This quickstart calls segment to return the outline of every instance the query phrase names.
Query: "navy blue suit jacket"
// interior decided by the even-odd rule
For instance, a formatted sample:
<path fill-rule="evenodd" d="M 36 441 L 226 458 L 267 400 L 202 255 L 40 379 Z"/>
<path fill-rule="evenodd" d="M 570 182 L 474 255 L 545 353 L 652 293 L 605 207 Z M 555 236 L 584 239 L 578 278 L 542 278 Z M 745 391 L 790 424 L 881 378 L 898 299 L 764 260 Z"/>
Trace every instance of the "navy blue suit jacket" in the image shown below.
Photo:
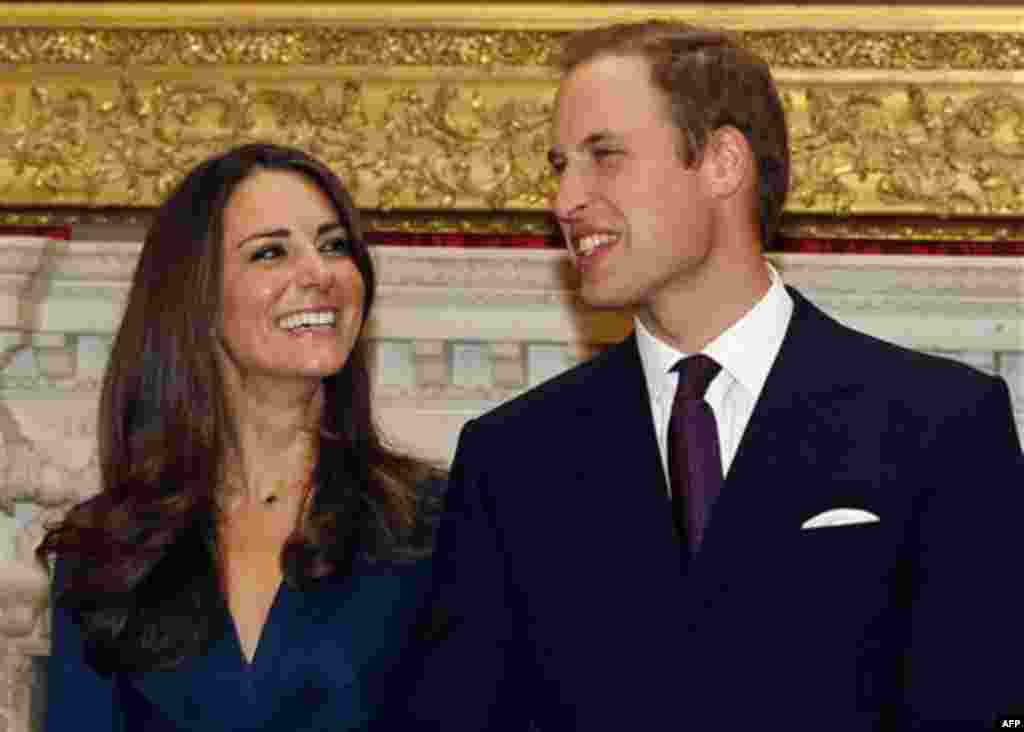
<path fill-rule="evenodd" d="M 468 424 L 461 434 L 437 546 L 434 602 L 445 629 L 425 659 L 409 705 L 412 729 L 524 730 L 531 721 L 542 730 L 717 730 L 756 720 L 787 730 L 912 729 L 925 720 L 991 720 L 1024 700 L 1021 666 L 1024 617 L 1018 570 L 1024 547 L 1017 525 L 1024 515 L 1024 467 L 1005 382 L 962 365 L 897 347 L 841 326 L 794 291 L 795 313 L 716 504 L 699 557 L 684 571 L 674 532 L 643 373 L 634 337 Z M 841 507 L 871 510 L 880 522 L 802 531 L 805 519 Z"/>

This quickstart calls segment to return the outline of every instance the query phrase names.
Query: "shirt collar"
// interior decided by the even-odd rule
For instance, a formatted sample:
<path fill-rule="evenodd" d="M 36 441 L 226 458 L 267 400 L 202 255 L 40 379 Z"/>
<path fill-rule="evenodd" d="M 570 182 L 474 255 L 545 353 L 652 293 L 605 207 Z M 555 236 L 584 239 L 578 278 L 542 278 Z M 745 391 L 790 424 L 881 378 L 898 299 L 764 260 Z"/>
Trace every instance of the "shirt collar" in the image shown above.
<path fill-rule="evenodd" d="M 701 350 L 722 366 L 722 370 L 743 387 L 754 400 L 758 398 L 780 347 L 793 311 L 793 301 L 783 284 L 780 276 L 771 263 L 767 263 L 771 279 L 769 290 L 747 313 Z M 679 359 L 688 355 L 663 342 L 650 332 L 638 318 L 634 319 L 638 348 L 651 400 L 660 402 L 665 393 L 675 386 L 676 378 L 671 369 Z"/>

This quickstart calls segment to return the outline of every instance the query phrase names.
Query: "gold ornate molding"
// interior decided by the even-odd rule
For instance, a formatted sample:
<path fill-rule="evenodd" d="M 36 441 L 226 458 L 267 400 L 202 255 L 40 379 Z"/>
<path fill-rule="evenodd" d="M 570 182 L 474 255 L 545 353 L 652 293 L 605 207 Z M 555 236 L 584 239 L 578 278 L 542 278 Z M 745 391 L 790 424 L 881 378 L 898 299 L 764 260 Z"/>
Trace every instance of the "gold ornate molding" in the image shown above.
<path fill-rule="evenodd" d="M 0 29 L 0 64 L 71 64 L 156 67 L 175 64 L 197 67 L 240 65 L 259 67 L 310 65 L 376 67 L 478 68 L 548 66 L 563 33 L 502 30 L 422 29 L 411 28 L 357 29 L 331 26 L 295 29 L 179 29 L 169 30 L 70 28 L 8 28 Z"/>
<path fill-rule="evenodd" d="M 461 68 L 549 67 L 566 31 L 483 30 L 479 29 L 353 28 L 329 26 L 293 29 L 189 28 L 185 29 L 87 28 L 0 28 L 0 64 L 119 66 L 161 67 L 171 63 L 197 67 L 214 67 L 227 64 L 260 67 L 304 65 Z M 818 31 L 808 29 L 780 31 L 736 31 L 736 36 L 774 66 L 801 69 L 935 70 L 1012 71 L 1024 69 L 1020 34 L 986 32 Z"/>
<path fill-rule="evenodd" d="M 551 63 L 561 37 L 568 29 L 615 19 L 670 16 L 730 27 L 771 62 L 787 102 L 794 146 L 794 186 L 787 211 L 798 216 L 910 216 L 999 219 L 1024 215 L 1024 90 L 1017 76 L 1024 67 L 1024 7 L 879 9 L 868 6 L 735 6 L 496 3 L 484 8 L 456 3 L 175 3 L 173 14 L 159 3 L 84 3 L 0 4 L 0 219 L 21 221 L 86 212 L 147 210 L 155 205 L 186 169 L 219 149 L 248 140 L 270 139 L 303 147 L 330 162 L 352 188 L 360 207 L 384 212 L 400 210 L 419 220 L 445 221 L 462 213 L 499 211 L 514 216 L 542 211 L 554 186 L 545 163 L 550 109 L 557 77 Z"/>

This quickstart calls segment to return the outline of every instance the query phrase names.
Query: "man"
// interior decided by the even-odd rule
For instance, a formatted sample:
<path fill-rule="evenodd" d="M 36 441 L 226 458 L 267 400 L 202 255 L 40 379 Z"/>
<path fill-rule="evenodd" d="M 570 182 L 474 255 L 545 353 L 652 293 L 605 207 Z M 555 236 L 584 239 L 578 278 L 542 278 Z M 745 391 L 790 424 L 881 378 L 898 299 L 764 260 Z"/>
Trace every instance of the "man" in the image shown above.
<path fill-rule="evenodd" d="M 1024 700 L 1024 616 L 1018 584 L 1024 468 L 1005 382 L 956 363 L 915 353 L 846 329 L 785 285 L 761 253 L 777 226 L 788 184 L 789 162 L 783 107 L 765 64 L 721 34 L 676 24 L 648 23 L 587 31 L 569 41 L 555 112 L 551 161 L 560 183 L 553 209 L 579 271 L 581 297 L 592 306 L 636 309 L 636 333 L 607 352 L 467 424 L 461 435 L 436 552 L 438 605 L 447 615 L 447 627 L 426 662 L 410 710 L 423 727 L 450 731 L 523 729 L 531 721 L 542 730 L 731 730 L 758 724 L 789 730 L 905 730 L 933 721 L 988 722 Z M 711 385 L 693 385 L 702 368 Z"/>

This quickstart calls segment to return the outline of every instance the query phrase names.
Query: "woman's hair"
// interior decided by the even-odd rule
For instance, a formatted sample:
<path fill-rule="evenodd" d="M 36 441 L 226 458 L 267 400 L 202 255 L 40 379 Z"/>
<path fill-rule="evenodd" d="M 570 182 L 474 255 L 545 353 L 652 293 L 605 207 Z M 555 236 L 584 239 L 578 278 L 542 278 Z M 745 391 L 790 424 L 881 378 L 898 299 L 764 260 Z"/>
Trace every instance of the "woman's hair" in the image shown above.
<path fill-rule="evenodd" d="M 227 455 L 238 447 L 236 427 L 230 415 L 217 348 L 217 328 L 222 306 L 223 212 L 238 185 L 259 171 L 294 171 L 307 177 L 327 195 L 352 237 L 351 255 L 365 286 L 363 324 L 374 299 L 375 275 L 357 212 L 341 181 L 324 165 L 300 150 L 267 144 L 249 144 L 211 158 L 191 171 L 158 210 L 143 245 L 121 325 L 115 338 L 102 389 L 98 430 L 103 491 L 72 509 L 61 523 L 50 529 L 36 554 L 44 563 L 51 554 L 60 557 L 58 600 L 72 610 L 83 625 L 87 656 L 100 671 L 165 668 L 201 651 L 217 631 L 225 609 L 216 560 L 216 524 Z M 427 548 L 419 487 L 436 473 L 430 466 L 387 449 L 376 430 L 372 415 L 366 348 L 361 333 L 343 369 L 323 380 L 324 400 L 314 478 L 317 489 L 309 512 L 286 543 L 281 558 L 285 581 L 301 589 L 325 577 L 344 580 L 358 555 L 381 558 L 409 556 Z"/>

